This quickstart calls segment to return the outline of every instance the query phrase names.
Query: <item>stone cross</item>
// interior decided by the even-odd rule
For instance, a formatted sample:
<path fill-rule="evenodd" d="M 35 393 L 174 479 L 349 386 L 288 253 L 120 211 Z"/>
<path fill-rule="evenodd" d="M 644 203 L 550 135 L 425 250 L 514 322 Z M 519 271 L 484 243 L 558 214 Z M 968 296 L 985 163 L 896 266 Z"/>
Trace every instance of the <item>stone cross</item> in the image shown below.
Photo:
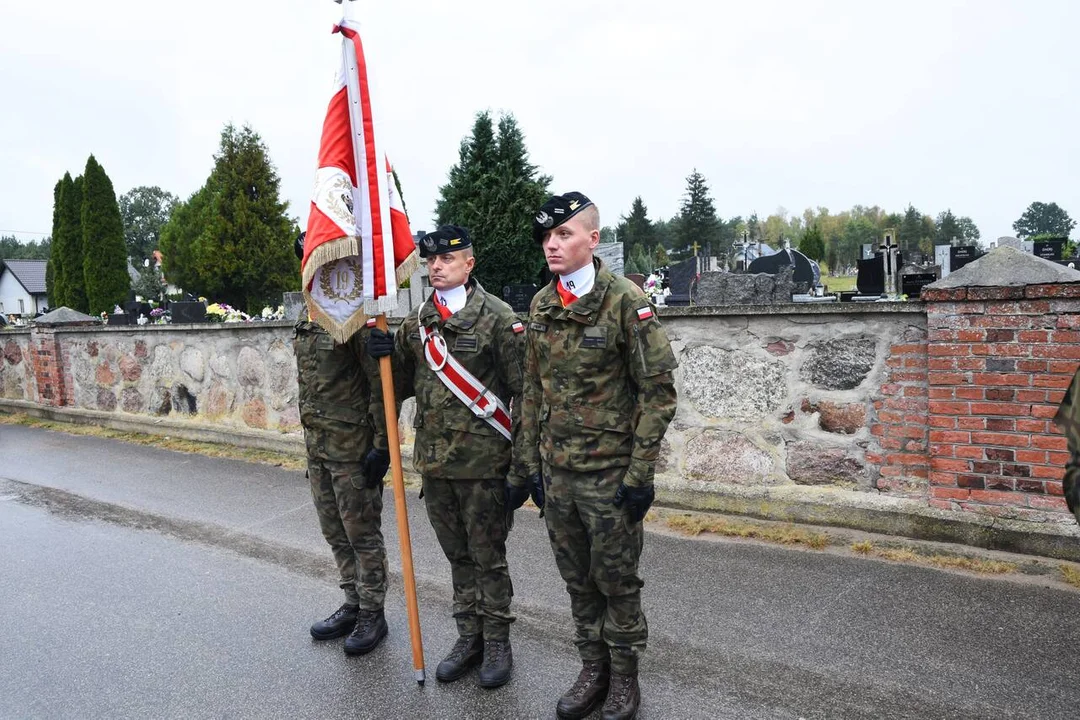
<path fill-rule="evenodd" d="M 883 253 L 883 257 L 885 280 L 885 293 L 891 297 L 895 297 L 897 293 L 897 277 L 899 269 L 897 266 L 897 254 L 899 247 L 895 244 L 893 236 L 891 232 L 887 232 L 885 238 L 880 247 Z"/>
<path fill-rule="evenodd" d="M 742 249 L 743 269 L 745 272 L 749 264 L 748 257 L 749 242 L 748 237 L 748 232 L 743 231 L 741 242 L 733 243 L 733 249 Z"/>

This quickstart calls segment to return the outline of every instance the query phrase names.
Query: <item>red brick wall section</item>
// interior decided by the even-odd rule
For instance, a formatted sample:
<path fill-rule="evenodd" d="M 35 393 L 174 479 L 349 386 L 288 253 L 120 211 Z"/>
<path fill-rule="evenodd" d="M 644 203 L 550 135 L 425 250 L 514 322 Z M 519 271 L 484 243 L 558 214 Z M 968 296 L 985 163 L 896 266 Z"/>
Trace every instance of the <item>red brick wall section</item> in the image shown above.
<path fill-rule="evenodd" d="M 885 361 L 885 374 L 881 388 L 873 398 L 874 418 L 871 423 L 871 433 L 874 439 L 866 454 L 867 464 L 878 469 L 877 488 L 895 495 L 925 498 L 931 462 L 928 455 L 927 338 L 923 331 L 911 329 L 892 347 Z"/>
<path fill-rule="evenodd" d="M 1024 287 L 966 288 L 923 291 L 927 302 L 930 469 L 930 505 L 943 509 L 972 511 L 1032 521 L 1070 520 L 1062 494 L 1062 474 L 1067 457 L 1065 439 L 1051 421 L 1080 360 L 1080 285 L 1035 285 Z"/>
<path fill-rule="evenodd" d="M 51 406 L 62 406 L 71 402 L 65 389 L 69 384 L 65 382 L 65 374 L 71 371 L 65 369 L 68 364 L 62 363 L 60 341 L 51 329 L 41 328 L 33 328 L 30 341 L 31 359 L 37 387 L 38 403 Z"/>

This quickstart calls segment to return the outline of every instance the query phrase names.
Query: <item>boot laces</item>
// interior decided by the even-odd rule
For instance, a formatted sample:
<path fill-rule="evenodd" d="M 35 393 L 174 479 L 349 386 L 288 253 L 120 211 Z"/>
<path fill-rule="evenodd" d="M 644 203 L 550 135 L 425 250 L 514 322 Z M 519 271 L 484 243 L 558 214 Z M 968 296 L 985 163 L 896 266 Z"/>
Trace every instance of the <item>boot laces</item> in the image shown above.
<path fill-rule="evenodd" d="M 612 682 L 613 687 L 608 691 L 617 695 L 618 703 L 621 704 L 626 700 L 633 683 L 633 678 L 629 675 L 617 674 L 613 673 Z"/>
<path fill-rule="evenodd" d="M 456 662 L 461 660 L 467 653 L 473 642 L 473 637 L 469 636 L 463 636 L 458 638 L 447 659 Z"/>
<path fill-rule="evenodd" d="M 342 618 L 351 613 L 356 612 L 356 605 L 344 604 L 329 617 L 326 620 L 327 623 L 332 623 Z"/>
<path fill-rule="evenodd" d="M 590 686 L 595 683 L 600 673 L 600 666 L 596 664 L 586 664 L 582 669 L 577 680 L 571 690 L 571 694 L 577 697 L 583 696 Z"/>
<path fill-rule="evenodd" d="M 370 628 L 375 623 L 376 617 L 376 613 L 372 611 L 360 610 L 357 617 L 357 623 L 354 629 L 354 634 L 361 635 L 366 634 Z"/>
<path fill-rule="evenodd" d="M 499 660 L 504 651 L 505 643 L 499 641 L 489 640 L 484 643 L 484 657 L 487 664 L 495 663 Z"/>

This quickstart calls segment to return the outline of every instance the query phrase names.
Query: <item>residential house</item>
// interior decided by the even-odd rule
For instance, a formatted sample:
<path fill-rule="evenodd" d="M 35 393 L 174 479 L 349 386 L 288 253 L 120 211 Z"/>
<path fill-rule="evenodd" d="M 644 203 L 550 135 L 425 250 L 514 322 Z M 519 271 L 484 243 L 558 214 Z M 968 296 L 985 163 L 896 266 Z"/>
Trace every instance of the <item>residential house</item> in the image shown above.
<path fill-rule="evenodd" d="M 24 260 L 6 259 L 0 261 L 0 311 L 5 317 L 12 315 L 23 317 L 31 317 L 47 309 L 46 267 L 47 260 Z"/>

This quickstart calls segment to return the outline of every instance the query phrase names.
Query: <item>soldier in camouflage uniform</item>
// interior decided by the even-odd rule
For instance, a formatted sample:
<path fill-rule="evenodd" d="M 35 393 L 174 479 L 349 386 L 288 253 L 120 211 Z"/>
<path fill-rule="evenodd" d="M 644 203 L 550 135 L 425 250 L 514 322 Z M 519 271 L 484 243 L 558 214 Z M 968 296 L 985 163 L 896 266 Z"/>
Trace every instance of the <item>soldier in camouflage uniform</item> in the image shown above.
<path fill-rule="evenodd" d="M 330 616 L 312 625 L 310 633 L 318 641 L 349 635 L 343 649 L 350 655 L 364 654 L 374 649 L 388 632 L 383 609 L 387 583 L 385 550 L 381 527 L 383 479 L 390 464 L 378 366 L 364 350 L 371 328 L 361 329 L 345 344 L 337 344 L 320 326 L 303 318 L 296 324 L 294 346 L 298 370 L 300 417 L 304 430 L 312 495 L 323 534 L 331 548 L 340 576 L 346 602 Z M 297 241 L 297 254 L 302 256 L 303 234 Z"/>
<path fill-rule="evenodd" d="M 639 707 L 638 658 L 647 640 L 647 624 L 641 608 L 638 563 L 644 540 L 642 521 L 653 499 L 653 475 L 661 441 L 677 407 L 673 373 L 677 365 L 667 337 L 648 299 L 636 285 L 612 274 L 592 252 L 600 240 L 598 209 L 580 192 L 549 198 L 534 218 L 534 238 L 542 244 L 549 269 L 557 276 L 533 298 L 528 326 L 520 443 L 531 450 L 511 480 L 519 488 L 530 486 L 536 502 L 543 506 L 556 562 L 571 598 L 578 650 L 584 664 L 578 679 L 556 705 L 559 718 L 584 718 L 603 702 L 603 718 L 634 718 Z"/>
<path fill-rule="evenodd" d="M 1063 492 L 1068 507 L 1080 524 L 1080 369 L 1078 369 L 1072 380 L 1055 417 L 1054 421 L 1066 435 L 1070 457 L 1066 465 L 1063 480 Z"/>
<path fill-rule="evenodd" d="M 515 619 L 510 610 L 512 588 L 504 548 L 507 536 L 506 479 L 512 458 L 512 443 L 450 390 L 425 357 L 426 344 L 445 340 L 445 350 L 506 406 L 520 397 L 524 327 L 507 304 L 489 294 L 469 276 L 475 262 L 467 230 L 446 224 L 421 239 L 419 251 L 428 261 L 428 276 L 436 293 L 402 324 L 394 339 L 377 331 L 368 349 L 375 357 L 393 352 L 395 385 L 400 399 L 416 395 L 414 465 L 420 474 L 428 517 L 451 567 L 455 617 L 460 638 L 449 654 L 437 667 L 436 678 L 444 683 L 457 680 L 480 662 L 479 685 L 492 689 L 508 682 L 513 665 L 508 626 Z"/>

